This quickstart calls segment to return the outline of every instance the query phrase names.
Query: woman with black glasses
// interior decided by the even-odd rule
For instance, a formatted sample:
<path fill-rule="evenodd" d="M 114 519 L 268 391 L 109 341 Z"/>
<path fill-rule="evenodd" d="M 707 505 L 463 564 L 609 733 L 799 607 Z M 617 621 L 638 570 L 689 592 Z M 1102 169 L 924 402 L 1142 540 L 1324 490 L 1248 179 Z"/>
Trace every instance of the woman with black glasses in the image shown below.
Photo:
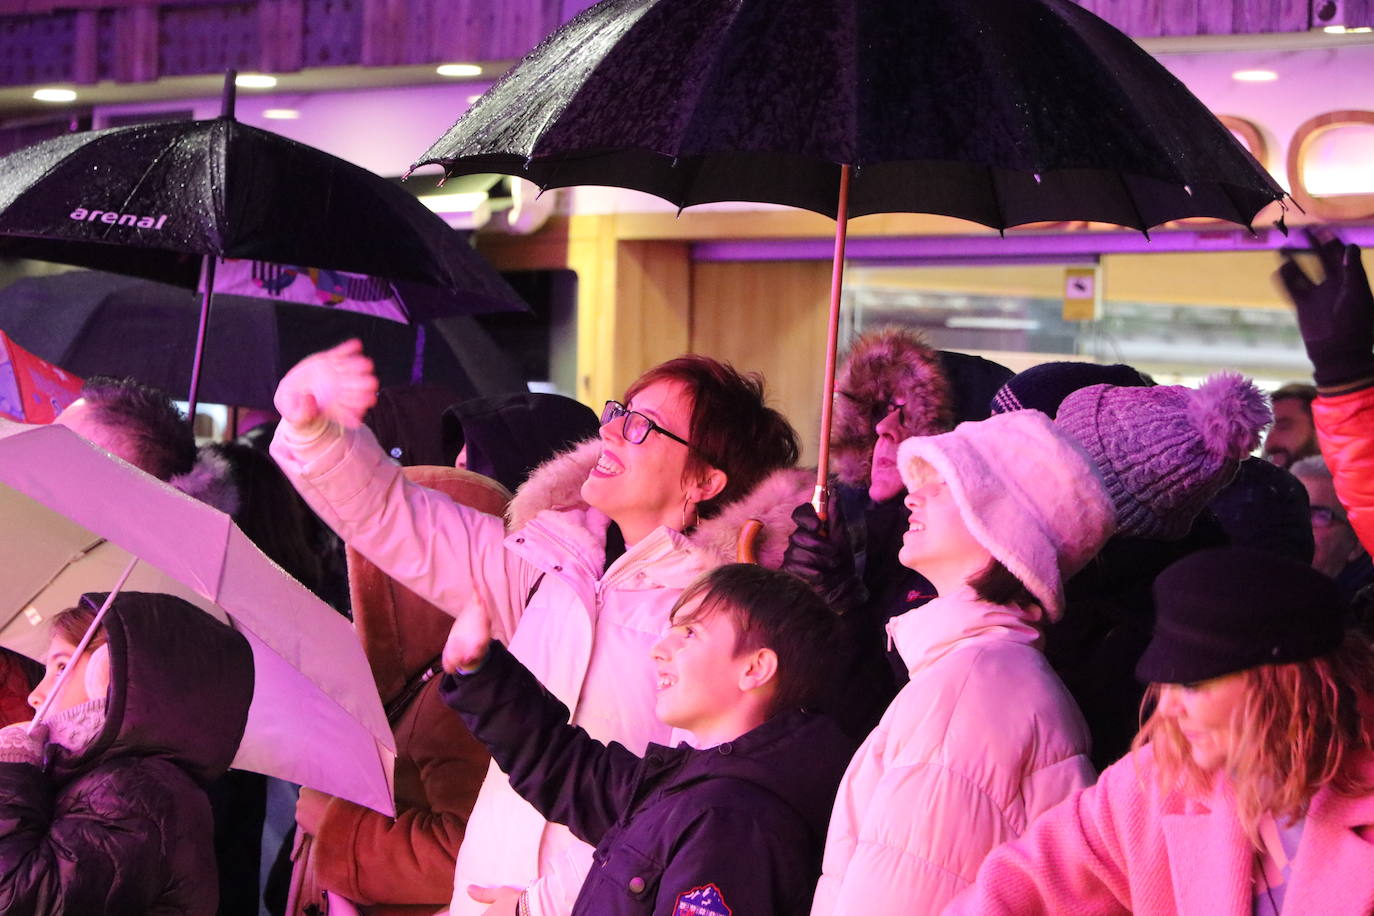
<path fill-rule="evenodd" d="M 704 356 L 683 356 L 650 369 L 603 410 L 600 434 L 535 471 L 510 504 L 507 525 L 408 482 L 360 423 L 377 390 L 370 364 L 356 340 L 308 358 L 283 377 L 275 399 L 283 417 L 271 453 L 317 513 L 377 566 L 438 606 L 454 612 L 477 601 L 486 610 L 494 633 L 573 713 L 573 721 L 599 740 L 619 742 L 639 754 L 649 741 L 671 745 L 690 737 L 674 734 L 654 717 L 655 681 L 649 650 L 662 633 L 677 595 L 699 574 L 733 559 L 740 528 L 753 517 L 765 523 L 758 553 L 763 564 L 778 567 L 791 530 L 790 510 L 810 496 L 807 474 L 790 469 L 799 455 L 795 434 L 785 419 L 764 404 L 762 380 Z M 591 862 L 591 849 L 558 825 L 548 824 L 511 789 L 505 776 L 492 766 L 475 806 L 458 858 L 452 914 L 568 913 Z"/>

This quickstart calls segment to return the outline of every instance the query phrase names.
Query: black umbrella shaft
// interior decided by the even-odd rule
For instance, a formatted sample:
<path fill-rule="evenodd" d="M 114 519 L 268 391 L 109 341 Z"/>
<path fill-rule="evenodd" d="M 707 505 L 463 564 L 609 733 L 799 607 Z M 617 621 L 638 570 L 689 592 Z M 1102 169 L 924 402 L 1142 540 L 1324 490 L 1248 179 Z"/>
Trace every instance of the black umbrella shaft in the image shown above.
<path fill-rule="evenodd" d="M 203 281 L 204 287 L 188 400 L 188 418 L 194 428 L 199 382 L 211 309 L 217 258 L 206 255 L 203 261 Z"/>
<path fill-rule="evenodd" d="M 221 115 L 230 118 L 234 117 L 236 104 L 236 81 L 237 71 L 233 69 L 228 69 L 225 76 L 225 80 L 223 89 Z"/>

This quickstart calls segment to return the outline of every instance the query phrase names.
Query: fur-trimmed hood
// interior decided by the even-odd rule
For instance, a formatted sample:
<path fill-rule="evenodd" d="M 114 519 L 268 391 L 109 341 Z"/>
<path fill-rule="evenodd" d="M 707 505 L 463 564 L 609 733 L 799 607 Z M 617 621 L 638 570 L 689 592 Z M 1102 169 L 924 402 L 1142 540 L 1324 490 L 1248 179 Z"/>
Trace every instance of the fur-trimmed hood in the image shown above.
<path fill-rule="evenodd" d="M 740 529 L 752 518 L 764 524 L 756 544 L 760 565 L 780 568 L 789 537 L 795 528 L 790 515 L 797 506 L 810 499 L 815 473 L 802 468 L 784 468 L 773 472 L 745 496 L 723 507 L 717 516 L 702 521 L 685 536 L 693 546 L 727 562 L 734 562 Z M 581 493 L 581 487 L 600 456 L 600 439 L 589 439 L 556 456 L 533 471 L 509 504 L 506 515 L 508 531 L 516 532 L 542 511 L 590 510 Z"/>
<path fill-rule="evenodd" d="M 241 507 L 240 495 L 233 479 L 233 471 L 228 458 L 210 448 L 203 447 L 198 449 L 196 462 L 190 471 L 173 477 L 167 482 L 174 488 L 231 516 L 236 515 Z"/>
<path fill-rule="evenodd" d="M 839 479 L 846 484 L 867 489 L 876 434 L 873 427 L 885 412 L 883 406 L 900 397 L 904 402 L 902 439 L 947 432 L 954 424 L 954 397 L 939 355 L 920 335 L 904 328 L 886 328 L 861 336 L 851 348 L 836 378 L 836 394 L 830 440 L 832 464 Z"/>

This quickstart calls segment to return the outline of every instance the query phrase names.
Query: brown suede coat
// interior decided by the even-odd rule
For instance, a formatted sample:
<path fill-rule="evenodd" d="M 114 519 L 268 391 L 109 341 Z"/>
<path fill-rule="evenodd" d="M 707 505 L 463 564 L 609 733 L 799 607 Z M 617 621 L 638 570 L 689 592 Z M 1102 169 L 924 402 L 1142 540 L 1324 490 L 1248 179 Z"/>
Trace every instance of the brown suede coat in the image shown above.
<path fill-rule="evenodd" d="M 395 820 L 339 798 L 330 799 L 317 836 L 299 852 L 292 884 L 298 886 L 292 916 L 304 916 L 310 903 L 320 904 L 324 888 L 355 902 L 367 916 L 419 916 L 447 907 L 452 894 L 455 857 L 464 836 L 467 820 L 488 766 L 489 755 L 438 697 L 439 676 L 430 679 L 392 723 L 397 745 L 395 784 L 397 815 Z M 439 656 L 453 619 L 386 576 L 350 548 L 347 562 L 355 623 L 385 705 L 401 694 L 410 680 Z M 404 469 L 410 480 L 445 493 L 459 503 L 500 516 L 511 496 L 498 482 L 454 468 L 417 466 Z"/>

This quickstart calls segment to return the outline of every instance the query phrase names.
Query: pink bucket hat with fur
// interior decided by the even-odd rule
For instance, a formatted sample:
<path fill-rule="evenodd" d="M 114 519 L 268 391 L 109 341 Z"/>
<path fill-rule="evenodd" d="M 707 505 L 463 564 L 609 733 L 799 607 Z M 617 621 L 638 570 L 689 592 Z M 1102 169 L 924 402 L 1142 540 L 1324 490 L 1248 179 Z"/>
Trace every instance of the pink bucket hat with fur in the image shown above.
<path fill-rule="evenodd" d="M 961 424 L 949 433 L 907 439 L 898 447 L 898 468 L 909 490 L 920 483 L 919 460 L 929 464 L 949 488 L 969 533 L 1034 594 L 1052 621 L 1059 619 L 1063 609 L 1063 581 L 1085 566 L 1113 533 L 1115 512 L 1098 470 L 1080 445 L 1056 429 L 1051 419 L 1037 411 L 1019 411 Z"/>

